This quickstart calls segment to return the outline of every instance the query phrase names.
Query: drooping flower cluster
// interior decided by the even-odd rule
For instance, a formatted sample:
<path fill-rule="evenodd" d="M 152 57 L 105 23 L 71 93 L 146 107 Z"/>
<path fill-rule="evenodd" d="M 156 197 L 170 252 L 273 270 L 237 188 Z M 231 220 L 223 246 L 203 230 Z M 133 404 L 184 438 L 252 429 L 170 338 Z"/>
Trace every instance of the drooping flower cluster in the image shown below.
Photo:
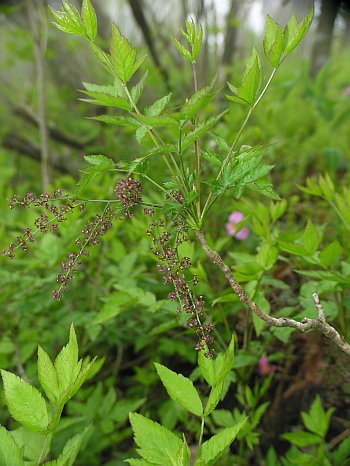
<path fill-rule="evenodd" d="M 171 239 L 171 235 L 165 229 L 165 223 L 163 219 L 157 219 L 153 211 L 145 213 L 151 214 L 152 220 L 147 233 L 152 239 L 153 245 L 152 250 L 158 260 L 157 269 L 163 276 L 163 283 L 171 286 L 173 289 L 168 295 L 169 300 L 179 301 L 178 313 L 184 312 L 189 315 L 187 323 L 189 327 L 194 328 L 197 338 L 197 342 L 195 348 L 197 351 L 204 350 L 207 357 L 213 357 L 214 351 L 210 346 L 214 343 L 211 335 L 213 328 L 212 324 L 203 324 L 202 321 L 205 309 L 203 296 L 196 296 L 191 287 L 198 285 L 198 277 L 193 275 L 188 279 L 188 270 L 191 266 L 191 260 L 187 257 L 179 258 L 176 248 L 172 246 Z M 173 223 L 175 231 L 175 243 L 178 245 L 187 240 L 188 225 L 184 218 L 179 217 Z"/>
<path fill-rule="evenodd" d="M 124 208 L 123 212 L 126 217 L 131 217 L 132 215 L 129 209 L 142 201 L 142 196 L 143 188 L 140 182 L 130 177 L 126 178 L 118 181 L 114 191 L 116 196 L 117 200 L 121 201 Z"/>
<path fill-rule="evenodd" d="M 81 232 L 81 236 L 74 242 L 79 246 L 78 252 L 67 252 L 66 260 L 61 263 L 62 272 L 57 277 L 57 282 L 59 283 L 59 287 L 52 292 L 54 299 L 61 300 L 63 294 L 68 288 L 70 283 L 75 277 L 74 273 L 77 271 L 81 264 L 81 260 L 83 256 L 87 257 L 89 253 L 86 248 L 99 244 L 101 237 L 103 237 L 112 226 L 112 222 L 113 220 L 119 212 L 108 207 L 107 207 L 91 221 L 87 222 L 84 228 Z"/>
<path fill-rule="evenodd" d="M 53 194 L 49 193 L 41 194 L 37 197 L 32 193 L 28 193 L 22 198 L 16 195 L 12 196 L 9 206 L 12 209 L 17 206 L 26 208 L 35 207 L 39 207 L 45 209 L 49 215 L 42 213 L 34 222 L 36 229 L 35 231 L 28 227 L 24 229 L 22 235 L 17 236 L 17 241 L 9 244 L 9 246 L 2 251 L 2 255 L 7 255 L 10 259 L 14 259 L 14 251 L 19 248 L 26 252 L 28 251 L 28 243 L 33 243 L 35 234 L 40 233 L 44 234 L 48 232 L 56 233 L 58 230 L 58 224 L 64 222 L 67 218 L 66 214 L 78 206 L 83 210 L 84 204 L 74 199 L 70 199 L 68 194 L 64 194 L 62 189 L 58 189 Z"/>

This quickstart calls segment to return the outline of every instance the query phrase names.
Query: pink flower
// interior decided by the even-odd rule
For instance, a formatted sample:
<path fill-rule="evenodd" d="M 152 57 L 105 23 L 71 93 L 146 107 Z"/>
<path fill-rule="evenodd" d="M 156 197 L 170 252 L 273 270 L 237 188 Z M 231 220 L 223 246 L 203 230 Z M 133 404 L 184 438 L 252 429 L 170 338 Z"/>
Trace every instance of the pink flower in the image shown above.
<path fill-rule="evenodd" d="M 343 95 L 349 97 L 350 95 L 350 86 L 348 86 L 344 88 L 343 91 Z"/>
<path fill-rule="evenodd" d="M 228 223 L 226 223 L 226 228 L 228 235 L 233 236 L 237 239 L 239 240 L 243 240 L 247 239 L 250 233 L 248 228 L 246 227 L 245 227 L 241 229 L 238 225 L 244 219 L 244 215 L 243 213 L 239 211 L 235 211 L 230 215 L 228 219 Z"/>
<path fill-rule="evenodd" d="M 260 360 L 259 362 L 257 371 L 260 376 L 263 377 L 264 377 L 270 374 L 276 370 L 278 368 L 274 365 L 271 365 L 268 360 L 266 356 L 263 356 Z"/>

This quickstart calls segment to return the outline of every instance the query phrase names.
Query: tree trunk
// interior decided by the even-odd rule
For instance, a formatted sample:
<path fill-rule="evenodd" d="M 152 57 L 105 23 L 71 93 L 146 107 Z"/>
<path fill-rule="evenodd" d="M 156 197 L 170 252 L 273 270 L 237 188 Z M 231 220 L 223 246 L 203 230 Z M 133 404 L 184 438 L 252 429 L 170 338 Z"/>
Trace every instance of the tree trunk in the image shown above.
<path fill-rule="evenodd" d="M 314 78 L 329 58 L 334 27 L 336 18 L 341 4 L 341 0 L 321 0 L 321 10 L 316 32 L 316 39 L 313 47 L 311 59 L 311 76 Z"/>
<path fill-rule="evenodd" d="M 224 50 L 222 60 L 223 65 L 230 65 L 233 59 L 234 54 L 236 46 L 237 31 L 237 27 L 235 24 L 235 20 L 237 16 L 238 8 L 238 0 L 231 0 L 230 8 L 227 16 L 226 23 L 226 33 L 225 37 Z"/>
<path fill-rule="evenodd" d="M 142 32 L 145 41 L 155 64 L 159 70 L 163 78 L 167 88 L 169 88 L 169 76 L 167 70 L 163 66 L 157 53 L 148 22 L 144 13 L 141 0 L 129 0 L 129 4 L 135 19 Z"/>

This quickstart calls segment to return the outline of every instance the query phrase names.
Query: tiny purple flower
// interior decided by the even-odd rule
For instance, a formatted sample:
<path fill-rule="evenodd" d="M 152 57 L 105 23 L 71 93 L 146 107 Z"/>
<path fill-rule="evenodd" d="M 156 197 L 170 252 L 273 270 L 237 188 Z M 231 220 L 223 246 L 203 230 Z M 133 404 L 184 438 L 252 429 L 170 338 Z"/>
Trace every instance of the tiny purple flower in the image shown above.
<path fill-rule="evenodd" d="M 275 365 L 271 365 L 269 362 L 267 357 L 265 356 L 263 356 L 260 360 L 258 366 L 257 373 L 258 371 L 259 376 L 264 377 L 274 372 L 277 368 Z"/>
<path fill-rule="evenodd" d="M 248 228 L 246 227 L 245 227 L 241 229 L 236 226 L 244 219 L 244 215 L 243 213 L 239 211 L 235 211 L 230 215 L 228 219 L 228 223 L 226 223 L 226 230 L 228 234 L 228 235 L 233 236 L 237 239 L 240 240 L 244 240 L 248 238 L 250 233 Z"/>

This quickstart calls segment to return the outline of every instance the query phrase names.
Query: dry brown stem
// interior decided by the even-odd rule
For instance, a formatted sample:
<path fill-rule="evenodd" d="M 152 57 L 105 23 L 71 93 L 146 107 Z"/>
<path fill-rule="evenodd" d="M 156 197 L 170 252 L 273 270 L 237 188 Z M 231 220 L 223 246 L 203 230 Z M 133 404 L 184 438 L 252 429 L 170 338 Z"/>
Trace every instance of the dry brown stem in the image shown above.
<path fill-rule="evenodd" d="M 293 319 L 282 317 L 273 317 L 269 315 L 258 306 L 254 301 L 250 299 L 247 293 L 234 277 L 232 271 L 224 262 L 219 253 L 210 248 L 202 231 L 198 230 L 196 235 L 200 242 L 203 249 L 212 263 L 221 269 L 234 292 L 242 303 L 246 304 L 252 312 L 269 325 L 277 327 L 291 327 L 303 332 L 310 330 L 315 330 L 319 332 L 329 339 L 335 344 L 344 352 L 350 356 L 350 344 L 348 344 L 335 328 L 326 322 L 325 317 L 324 310 L 317 293 L 313 293 L 313 298 L 318 314 L 317 319 L 304 318 L 299 322 Z"/>

